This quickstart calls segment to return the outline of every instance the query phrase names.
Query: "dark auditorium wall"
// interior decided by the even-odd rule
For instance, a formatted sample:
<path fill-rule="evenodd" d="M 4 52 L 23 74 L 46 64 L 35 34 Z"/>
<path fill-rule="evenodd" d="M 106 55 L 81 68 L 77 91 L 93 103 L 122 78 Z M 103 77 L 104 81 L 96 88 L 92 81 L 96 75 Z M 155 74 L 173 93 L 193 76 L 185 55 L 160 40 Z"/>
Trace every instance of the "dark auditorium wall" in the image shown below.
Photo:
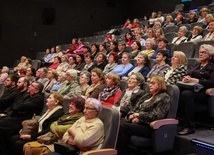
<path fill-rule="evenodd" d="M 94 32 L 109 29 L 113 25 L 124 23 L 125 19 L 128 18 L 143 17 L 145 14 L 148 15 L 153 11 L 157 11 L 161 10 L 165 12 L 171 12 L 176 4 L 180 3 L 180 0 L 136 0 L 132 1 L 126 0 L 0 0 L 0 67 L 6 65 L 12 67 L 14 60 L 19 59 L 21 55 L 25 55 L 31 58 L 35 58 L 36 51 L 43 51 L 48 47 L 59 44 L 70 43 L 71 38 L 76 37 L 91 36 Z M 192 0 L 196 2 L 200 0 Z"/>
<path fill-rule="evenodd" d="M 0 53 L 0 67 L 7 64 L 10 68 L 14 61 L 23 55 L 33 58 L 35 57 L 35 50 L 39 51 L 43 50 L 47 47 L 58 44 L 69 43 L 72 37 L 76 37 L 91 36 L 96 31 L 110 29 L 110 26 L 116 23 L 122 23 L 125 19 L 120 15 L 126 15 L 127 6 L 126 2 L 121 3 L 124 0 L 53 0 L 0 0 L 0 46 L 1 46 Z"/>

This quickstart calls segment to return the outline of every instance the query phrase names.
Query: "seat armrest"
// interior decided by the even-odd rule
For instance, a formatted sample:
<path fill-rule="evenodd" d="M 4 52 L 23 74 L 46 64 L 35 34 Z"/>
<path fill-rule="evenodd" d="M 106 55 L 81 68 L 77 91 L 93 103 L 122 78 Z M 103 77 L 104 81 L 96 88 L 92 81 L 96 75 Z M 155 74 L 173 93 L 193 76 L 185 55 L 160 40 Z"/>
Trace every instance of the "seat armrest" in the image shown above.
<path fill-rule="evenodd" d="M 94 150 L 88 151 L 83 153 L 82 155 L 117 155 L 117 150 L 113 149 L 97 149 L 99 150 Z"/>
<path fill-rule="evenodd" d="M 169 119 L 171 118 L 167 119 L 163 119 L 151 122 L 150 125 L 151 128 L 154 129 L 159 129 L 161 126 L 174 124 L 178 124 L 178 120 L 174 119 Z"/>
<path fill-rule="evenodd" d="M 214 96 L 214 88 L 210 88 L 206 90 L 206 94 L 210 96 Z"/>

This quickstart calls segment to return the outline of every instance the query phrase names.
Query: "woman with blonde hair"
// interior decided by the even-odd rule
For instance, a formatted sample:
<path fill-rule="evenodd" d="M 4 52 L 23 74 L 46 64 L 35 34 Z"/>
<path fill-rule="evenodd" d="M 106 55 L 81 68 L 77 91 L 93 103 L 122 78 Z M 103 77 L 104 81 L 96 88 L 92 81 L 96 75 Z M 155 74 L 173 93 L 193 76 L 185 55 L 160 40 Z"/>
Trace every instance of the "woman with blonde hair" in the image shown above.
<path fill-rule="evenodd" d="M 164 76 L 167 84 L 175 84 L 178 82 L 176 81 L 181 81 L 185 74 L 186 74 L 187 68 L 187 58 L 185 54 L 181 51 L 174 51 L 173 56 L 171 59 L 171 67 L 163 73 L 166 75 Z"/>
<path fill-rule="evenodd" d="M 122 92 L 119 86 L 120 82 L 120 78 L 117 74 L 113 73 L 110 73 L 105 76 L 106 81 L 105 79 L 105 82 L 106 86 L 103 91 L 99 94 L 99 99 L 101 102 L 103 106 L 112 107 L 112 105 L 113 105 L 118 102 L 122 93 Z"/>

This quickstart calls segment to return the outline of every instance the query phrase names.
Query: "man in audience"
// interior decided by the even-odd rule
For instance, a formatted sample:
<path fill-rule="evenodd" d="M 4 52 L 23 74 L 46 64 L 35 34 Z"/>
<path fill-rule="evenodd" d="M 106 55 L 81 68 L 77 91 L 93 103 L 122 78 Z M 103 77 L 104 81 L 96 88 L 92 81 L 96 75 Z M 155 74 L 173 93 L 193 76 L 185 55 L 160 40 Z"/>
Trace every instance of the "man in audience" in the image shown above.
<path fill-rule="evenodd" d="M 18 79 L 19 78 L 15 75 L 9 75 L 4 83 L 5 87 L 6 87 L 4 93 L 0 98 L 0 112 L 2 112 L 12 104 L 17 96 L 19 91 L 17 90 L 16 86 Z"/>
<path fill-rule="evenodd" d="M 36 72 L 36 78 L 38 73 L 39 75 L 38 74 L 39 79 L 37 81 L 42 83 L 43 85 L 48 81 L 49 81 L 47 77 L 46 76 L 48 71 L 46 67 L 41 67 L 43 68 L 39 68 Z"/>
<path fill-rule="evenodd" d="M 7 154 L 8 147 L 8 140 L 13 136 L 19 133 L 19 131 L 22 127 L 22 121 L 29 119 L 35 114 L 40 114 L 44 103 L 44 95 L 40 92 L 42 92 L 43 86 L 40 82 L 33 82 L 28 88 L 29 80 L 23 77 L 18 80 L 17 87 L 20 91 L 20 93 L 15 100 L 12 106 L 8 108 L 5 112 L 0 114 L 0 147 L 0 154 L 5 155 Z"/>

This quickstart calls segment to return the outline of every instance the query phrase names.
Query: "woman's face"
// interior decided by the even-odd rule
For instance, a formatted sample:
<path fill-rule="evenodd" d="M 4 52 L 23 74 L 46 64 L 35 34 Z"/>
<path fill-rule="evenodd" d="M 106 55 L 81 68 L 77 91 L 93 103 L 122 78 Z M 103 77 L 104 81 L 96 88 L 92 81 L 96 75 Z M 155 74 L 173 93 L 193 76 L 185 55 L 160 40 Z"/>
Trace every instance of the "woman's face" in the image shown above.
<path fill-rule="evenodd" d="M 132 47 L 133 52 L 134 50 L 138 50 L 139 47 L 136 42 L 132 42 L 134 43 L 131 45 Z"/>
<path fill-rule="evenodd" d="M 51 53 L 54 53 L 55 52 L 55 48 L 53 46 L 51 49 Z"/>
<path fill-rule="evenodd" d="M 160 29 L 158 29 L 155 31 L 155 35 L 157 38 L 161 36 L 161 32 Z"/>
<path fill-rule="evenodd" d="M 198 31 L 195 27 L 192 32 L 192 34 L 196 36 L 197 35 L 200 33 Z"/>
<path fill-rule="evenodd" d="M 108 59 L 108 63 L 111 64 L 115 62 L 114 57 L 113 55 L 110 55 Z"/>
<path fill-rule="evenodd" d="M 88 56 L 86 57 L 85 58 L 85 62 L 86 64 L 90 64 L 92 61 L 92 59 Z"/>
<path fill-rule="evenodd" d="M 146 41 L 145 46 L 146 49 L 148 50 L 152 49 L 152 45 L 150 41 Z"/>
<path fill-rule="evenodd" d="M 96 59 L 97 63 L 102 63 L 104 60 L 103 55 L 101 54 L 99 54 Z"/>
<path fill-rule="evenodd" d="M 54 97 L 52 93 L 47 99 L 46 101 L 46 105 L 48 108 L 58 105 L 58 102 Z"/>
<path fill-rule="evenodd" d="M 214 32 L 214 22 L 210 22 L 209 25 L 209 30 L 210 32 Z"/>
<path fill-rule="evenodd" d="M 128 32 L 126 35 L 126 39 L 129 40 L 131 39 L 131 36 Z"/>
<path fill-rule="evenodd" d="M 101 81 L 101 79 L 97 74 L 96 72 L 92 72 L 91 75 L 91 79 L 92 83 L 96 85 L 97 84 Z"/>
<path fill-rule="evenodd" d="M 77 63 L 81 63 L 82 62 L 82 58 L 78 55 L 76 55 L 76 61 Z"/>
<path fill-rule="evenodd" d="M 152 30 L 148 30 L 147 33 L 148 38 L 153 38 L 153 34 Z"/>
<path fill-rule="evenodd" d="M 66 57 L 64 56 L 61 57 L 61 62 L 66 62 Z"/>
<path fill-rule="evenodd" d="M 70 56 L 69 61 L 70 66 L 71 65 L 75 64 L 75 61 L 72 56 L 71 58 Z"/>
<path fill-rule="evenodd" d="M 128 64 L 130 60 L 127 54 L 123 54 L 122 57 L 122 64 Z"/>
<path fill-rule="evenodd" d="M 100 52 L 105 50 L 103 46 L 104 45 L 99 45 L 99 50 Z"/>
<path fill-rule="evenodd" d="M 48 79 L 52 79 L 54 76 L 52 72 L 53 71 L 48 71 L 47 76 Z"/>
<path fill-rule="evenodd" d="M 184 36 L 185 36 L 185 31 L 181 29 L 179 29 L 178 34 L 179 39 L 180 38 Z"/>
<path fill-rule="evenodd" d="M 141 39 L 141 35 L 137 33 L 135 35 L 136 40 L 140 40 Z"/>
<path fill-rule="evenodd" d="M 192 13 L 190 13 L 189 17 L 190 19 L 194 19 L 195 17 L 196 16 Z"/>
<path fill-rule="evenodd" d="M 136 75 L 131 75 L 128 79 L 128 88 L 130 89 L 134 89 L 137 85 L 138 87 L 138 83 L 136 77 L 137 79 Z"/>
<path fill-rule="evenodd" d="M 176 53 L 174 53 L 172 58 L 171 61 L 172 66 L 176 67 L 181 64 L 179 57 L 180 56 Z"/>
<path fill-rule="evenodd" d="M 72 44 L 76 44 L 76 40 L 74 39 L 72 39 Z"/>
<path fill-rule="evenodd" d="M 54 60 L 53 64 L 54 62 L 54 64 L 59 63 L 59 59 L 55 57 Z"/>
<path fill-rule="evenodd" d="M 110 50 L 114 50 L 115 46 L 116 47 L 111 41 L 110 46 Z"/>
<path fill-rule="evenodd" d="M 96 109 L 93 104 L 91 104 L 87 102 L 85 104 L 85 108 L 83 112 L 84 112 L 84 115 L 86 119 L 91 119 L 96 118 L 98 113 Z"/>
<path fill-rule="evenodd" d="M 159 62 L 163 61 L 165 58 L 159 51 L 156 56 L 156 61 Z"/>
<path fill-rule="evenodd" d="M 149 85 L 150 92 L 153 94 L 154 94 L 158 93 L 160 88 L 159 87 L 157 82 L 152 78 L 151 79 Z"/>
<path fill-rule="evenodd" d="M 79 112 L 80 110 L 76 108 L 76 107 L 75 103 L 71 102 L 69 105 L 69 113 L 73 115 Z"/>
<path fill-rule="evenodd" d="M 89 81 L 86 75 L 85 74 L 81 74 L 79 78 L 79 81 L 80 85 L 83 85 L 88 83 Z"/>
<path fill-rule="evenodd" d="M 207 50 L 203 48 L 200 48 L 199 51 L 199 59 L 201 62 L 206 61 L 208 61 L 210 58 L 209 54 Z"/>
<path fill-rule="evenodd" d="M 50 50 L 48 49 L 47 48 L 45 53 L 48 54 L 50 53 Z"/>
<path fill-rule="evenodd" d="M 91 51 L 94 52 L 98 51 L 97 50 L 96 46 L 94 45 L 91 46 Z"/>
<path fill-rule="evenodd" d="M 145 59 L 142 55 L 138 55 L 137 60 L 137 64 L 145 64 Z"/>
<path fill-rule="evenodd" d="M 112 78 L 108 77 L 106 77 L 106 86 L 110 87 L 114 87 L 115 85 L 115 83 Z"/>
<path fill-rule="evenodd" d="M 61 82 L 62 82 L 66 79 L 61 75 L 59 73 L 58 77 L 58 81 Z"/>
<path fill-rule="evenodd" d="M 26 76 L 31 76 L 32 74 L 31 68 L 27 68 L 26 72 Z"/>

